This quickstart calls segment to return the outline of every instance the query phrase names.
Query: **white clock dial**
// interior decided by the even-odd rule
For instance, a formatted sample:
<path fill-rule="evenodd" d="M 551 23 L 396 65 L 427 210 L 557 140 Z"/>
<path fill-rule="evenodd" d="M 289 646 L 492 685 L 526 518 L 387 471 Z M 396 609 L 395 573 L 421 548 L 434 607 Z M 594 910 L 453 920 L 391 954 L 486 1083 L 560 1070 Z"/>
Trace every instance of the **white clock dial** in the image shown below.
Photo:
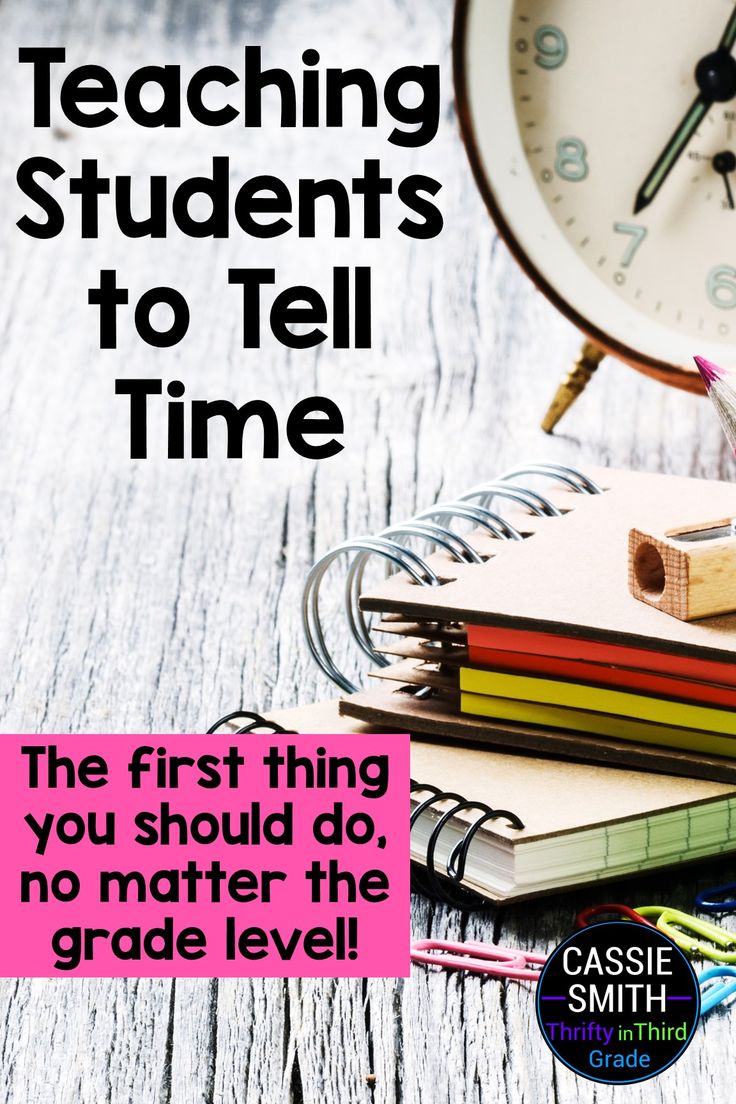
<path fill-rule="evenodd" d="M 607 5 L 574 0 L 467 0 L 461 54 L 460 104 L 482 188 L 511 244 L 536 280 L 593 337 L 637 365 L 658 362 L 689 370 L 694 352 L 727 364 L 736 362 L 736 206 L 736 98 L 705 107 L 691 137 L 652 197 L 635 213 L 642 187 L 668 142 L 700 93 L 694 72 L 699 59 L 715 51 L 734 11 L 734 0 L 647 0 L 611 0 Z"/>

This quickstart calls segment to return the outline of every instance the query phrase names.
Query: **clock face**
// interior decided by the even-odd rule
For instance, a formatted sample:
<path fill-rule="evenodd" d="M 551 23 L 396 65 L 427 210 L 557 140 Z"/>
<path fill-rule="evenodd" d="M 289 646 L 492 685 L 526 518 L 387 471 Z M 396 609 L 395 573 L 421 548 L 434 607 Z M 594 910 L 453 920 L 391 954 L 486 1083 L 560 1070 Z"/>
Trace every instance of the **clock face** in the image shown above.
<path fill-rule="evenodd" d="M 605 5 L 583 0 L 460 0 L 456 33 L 456 79 L 463 126 L 479 184 L 507 240 L 532 277 L 573 320 L 608 349 L 683 386 L 697 386 L 691 355 L 701 352 L 718 363 L 736 365 L 736 98 L 704 107 L 687 143 L 664 177 L 652 170 L 699 94 L 694 71 L 699 60 L 716 49 L 734 12 L 734 0 L 647 0 L 613 0 Z"/>

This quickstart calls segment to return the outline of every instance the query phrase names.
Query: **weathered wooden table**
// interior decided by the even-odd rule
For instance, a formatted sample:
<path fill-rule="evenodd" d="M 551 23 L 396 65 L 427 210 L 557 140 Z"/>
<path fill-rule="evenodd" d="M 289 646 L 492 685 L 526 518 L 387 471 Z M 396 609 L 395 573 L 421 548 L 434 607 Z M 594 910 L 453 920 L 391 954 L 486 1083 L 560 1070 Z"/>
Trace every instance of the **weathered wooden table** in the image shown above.
<path fill-rule="evenodd" d="M 731 478 L 734 469 L 709 408 L 697 398 L 665 390 L 617 363 L 606 363 L 553 439 L 540 433 L 538 419 L 579 337 L 528 284 L 495 236 L 472 181 L 459 140 L 452 104 L 449 0 L 202 0 L 1 0 L 4 135 L 0 197 L 5 255 L 0 271 L 2 344 L 0 531 L 0 687 L 3 731 L 197 731 L 235 705 L 280 706 L 331 695 L 305 650 L 299 623 L 300 587 L 314 556 L 350 534 L 377 529 L 526 456 Z M 1 981 L 0 1097 L 9 1104 L 164 1104 L 500 1101 L 719 1101 L 732 1097 L 734 1065 L 730 1014 L 712 1014 L 685 1057 L 663 1077 L 615 1091 L 580 1080 L 552 1060 L 536 1028 L 530 988 L 418 968 L 409 981 Z M 29 68 L 17 64 L 18 45 L 65 45 L 70 65 L 101 61 L 119 77 L 143 63 L 238 63 L 244 43 L 263 44 L 265 61 L 299 71 L 301 51 L 312 46 L 333 66 L 363 65 L 385 77 L 397 64 L 441 62 L 444 76 L 442 121 L 437 139 L 424 150 L 399 150 L 378 135 L 347 126 L 344 131 L 142 130 L 123 120 L 101 130 L 70 129 L 56 110 L 53 130 L 32 129 Z M 108 173 L 132 173 L 145 211 L 147 174 L 164 171 L 181 178 L 206 171 L 212 154 L 229 153 L 233 181 L 258 173 L 351 178 L 374 155 L 390 176 L 421 170 L 441 180 L 445 230 L 434 242 L 411 242 L 395 231 L 397 208 L 388 206 L 381 242 L 282 239 L 252 243 L 236 230 L 229 240 L 196 242 L 172 230 L 167 242 L 126 241 L 108 227 L 98 240 L 79 242 L 79 215 L 63 177 L 54 188 L 68 216 L 64 232 L 53 241 L 32 241 L 13 224 L 31 206 L 14 185 L 19 162 L 41 152 L 75 173 L 82 157 L 97 157 Z M 127 460 L 127 410 L 112 388 L 115 376 L 181 377 L 192 397 L 266 398 L 284 413 L 303 394 L 335 396 L 345 412 L 347 448 L 333 461 L 257 460 L 257 434 L 245 460 L 191 461 L 165 460 L 160 415 L 153 407 L 151 459 Z M 374 350 L 289 353 L 269 340 L 258 354 L 241 351 L 237 299 L 225 283 L 228 265 L 274 264 L 284 282 L 325 282 L 329 264 L 374 264 Z M 192 329 L 180 349 L 156 353 L 134 339 L 128 316 L 117 352 L 100 353 L 86 293 L 103 267 L 117 267 L 120 282 L 139 294 L 154 282 L 182 287 L 192 304 Z M 567 934 L 586 894 L 469 916 L 414 900 L 413 933 L 494 939 L 544 949 Z M 647 897 L 687 907 L 696 889 L 729 872 L 717 867 L 649 880 Z M 616 897 L 638 901 L 640 888 L 617 887 Z"/>

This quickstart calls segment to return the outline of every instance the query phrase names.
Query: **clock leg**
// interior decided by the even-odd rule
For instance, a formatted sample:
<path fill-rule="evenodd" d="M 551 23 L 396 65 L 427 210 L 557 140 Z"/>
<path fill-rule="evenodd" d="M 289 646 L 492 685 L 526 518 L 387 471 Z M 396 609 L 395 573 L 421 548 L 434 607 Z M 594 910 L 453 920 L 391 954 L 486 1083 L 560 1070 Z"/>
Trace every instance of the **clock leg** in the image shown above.
<path fill-rule="evenodd" d="M 559 385 L 552 401 L 540 425 L 545 432 L 551 433 L 561 418 L 585 388 L 606 352 L 589 340 L 585 340 L 573 364 Z"/>

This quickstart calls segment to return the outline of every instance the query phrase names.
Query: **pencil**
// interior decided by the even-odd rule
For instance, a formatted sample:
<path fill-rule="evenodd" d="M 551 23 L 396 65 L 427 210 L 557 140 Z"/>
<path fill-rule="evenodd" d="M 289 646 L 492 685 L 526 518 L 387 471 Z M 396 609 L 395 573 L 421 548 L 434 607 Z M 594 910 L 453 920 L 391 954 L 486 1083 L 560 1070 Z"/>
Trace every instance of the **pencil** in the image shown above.
<path fill-rule="evenodd" d="M 723 430 L 732 450 L 736 456 L 736 372 L 723 368 L 700 356 L 695 356 L 694 360 L 716 412 Z"/>

